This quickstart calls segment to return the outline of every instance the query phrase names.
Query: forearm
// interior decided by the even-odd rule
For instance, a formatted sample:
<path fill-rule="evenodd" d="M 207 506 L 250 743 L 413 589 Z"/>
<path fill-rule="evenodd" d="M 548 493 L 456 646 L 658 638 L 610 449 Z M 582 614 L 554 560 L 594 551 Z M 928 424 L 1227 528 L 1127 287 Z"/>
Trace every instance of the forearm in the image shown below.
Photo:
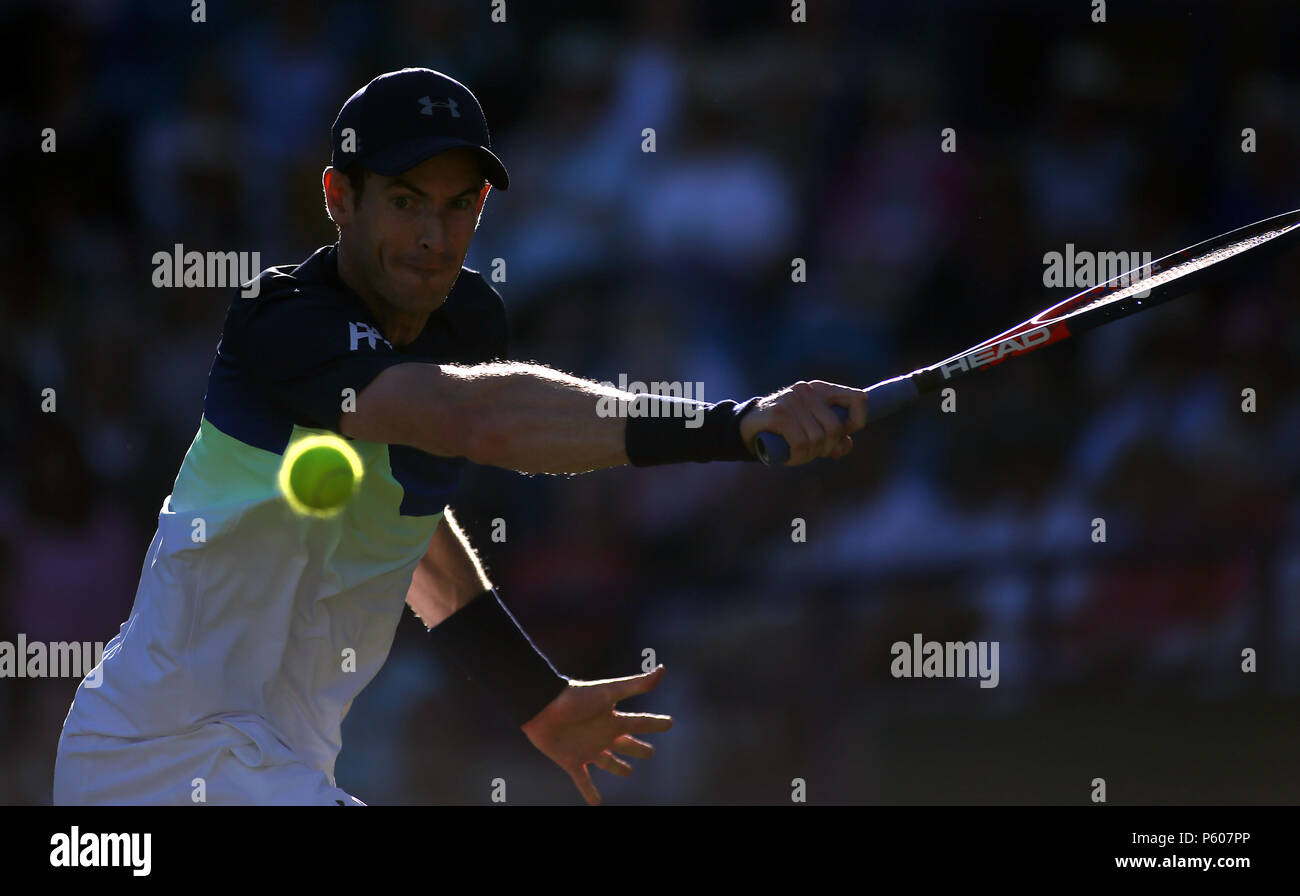
<path fill-rule="evenodd" d="M 473 382 L 472 427 L 476 432 L 473 461 L 526 473 L 578 473 L 628 464 L 625 443 L 626 418 L 607 411 L 621 401 L 635 401 L 636 395 L 539 365 L 516 363 L 497 363 L 457 369 L 455 374 Z"/>
<path fill-rule="evenodd" d="M 428 550 L 417 566 L 407 596 L 407 603 L 427 627 L 436 626 L 475 596 L 493 587 L 467 537 L 454 518 L 451 508 L 446 507 L 443 518 L 432 536 Z"/>
<path fill-rule="evenodd" d="M 473 549 L 448 507 L 412 580 L 406 601 L 431 630 L 430 641 L 436 651 L 454 661 L 461 670 L 495 699 L 513 722 L 522 726 L 552 701 L 569 683 L 537 649 L 495 593 Z"/>

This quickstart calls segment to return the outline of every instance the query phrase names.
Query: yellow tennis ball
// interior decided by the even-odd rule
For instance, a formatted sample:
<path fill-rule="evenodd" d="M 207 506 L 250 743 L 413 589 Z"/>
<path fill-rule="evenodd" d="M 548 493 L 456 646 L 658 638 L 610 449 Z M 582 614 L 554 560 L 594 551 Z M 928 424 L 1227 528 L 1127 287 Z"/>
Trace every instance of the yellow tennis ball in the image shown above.
<path fill-rule="evenodd" d="M 281 471 L 281 489 L 296 511 L 316 515 L 331 515 L 341 509 L 353 493 L 362 473 L 362 465 L 354 449 L 344 440 L 335 436 L 311 436 L 296 443 L 286 452 Z"/>

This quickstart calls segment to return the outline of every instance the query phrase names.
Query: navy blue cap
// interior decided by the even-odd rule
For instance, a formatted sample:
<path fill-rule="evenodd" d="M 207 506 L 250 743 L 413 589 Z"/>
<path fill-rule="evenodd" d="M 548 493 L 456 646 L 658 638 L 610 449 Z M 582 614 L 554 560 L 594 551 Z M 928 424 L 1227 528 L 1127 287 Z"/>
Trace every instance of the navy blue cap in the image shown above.
<path fill-rule="evenodd" d="M 378 76 L 354 94 L 344 104 L 332 128 L 332 166 L 340 171 L 356 163 L 380 175 L 395 176 L 448 149 L 467 145 L 479 151 L 487 181 L 500 190 L 508 189 L 509 173 L 491 149 L 489 130 L 480 104 L 466 86 L 444 74 L 425 68 L 407 68 Z M 344 151 L 344 129 L 352 131 L 351 151 Z"/>

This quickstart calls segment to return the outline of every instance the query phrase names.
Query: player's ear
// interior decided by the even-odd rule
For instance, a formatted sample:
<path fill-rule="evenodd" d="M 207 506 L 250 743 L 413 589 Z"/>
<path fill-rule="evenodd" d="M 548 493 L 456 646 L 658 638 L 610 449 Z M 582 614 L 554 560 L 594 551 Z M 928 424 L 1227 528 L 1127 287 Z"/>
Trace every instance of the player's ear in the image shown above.
<path fill-rule="evenodd" d="M 322 173 L 322 188 L 325 199 L 327 216 L 337 224 L 335 209 L 339 202 L 339 198 L 337 194 L 337 178 L 338 172 L 331 166 L 327 166 Z"/>
<path fill-rule="evenodd" d="M 476 209 L 476 230 L 481 217 L 483 208 L 487 197 L 491 189 L 491 184 L 485 180 L 478 197 Z"/>
<path fill-rule="evenodd" d="M 325 196 L 327 213 L 337 227 L 348 223 L 353 211 L 354 196 L 350 180 L 343 172 L 331 166 L 324 168 L 322 176 L 322 185 Z"/>

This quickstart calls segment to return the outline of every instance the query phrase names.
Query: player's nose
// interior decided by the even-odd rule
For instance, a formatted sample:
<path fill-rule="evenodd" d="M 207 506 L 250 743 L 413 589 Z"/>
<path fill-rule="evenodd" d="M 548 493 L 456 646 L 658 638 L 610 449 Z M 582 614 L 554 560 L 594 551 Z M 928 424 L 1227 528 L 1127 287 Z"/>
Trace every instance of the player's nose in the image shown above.
<path fill-rule="evenodd" d="M 421 219 L 417 236 L 418 245 L 424 251 L 439 254 L 446 252 L 449 248 L 447 229 L 436 215 L 428 215 Z"/>

